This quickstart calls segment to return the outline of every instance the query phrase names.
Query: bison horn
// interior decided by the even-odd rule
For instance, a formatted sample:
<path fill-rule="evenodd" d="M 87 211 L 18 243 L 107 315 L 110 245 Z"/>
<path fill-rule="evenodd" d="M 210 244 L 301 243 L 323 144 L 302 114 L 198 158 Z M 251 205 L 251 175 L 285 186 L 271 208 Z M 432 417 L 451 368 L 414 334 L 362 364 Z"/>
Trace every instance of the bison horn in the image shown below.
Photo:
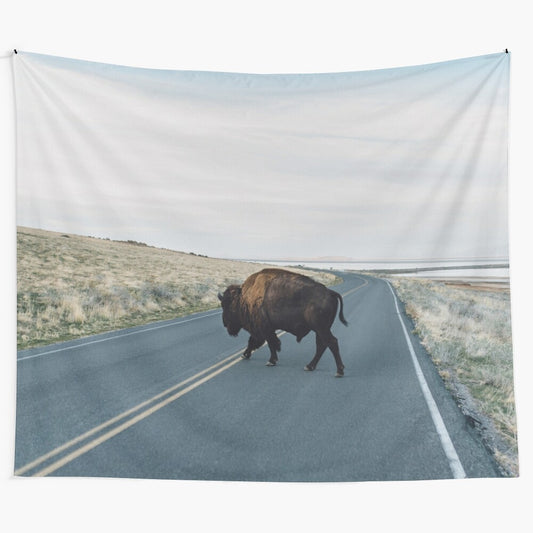
<path fill-rule="evenodd" d="M 223 299 L 223 297 L 220 293 L 219 291 L 218 296 L 218 298 L 221 302 Z"/>

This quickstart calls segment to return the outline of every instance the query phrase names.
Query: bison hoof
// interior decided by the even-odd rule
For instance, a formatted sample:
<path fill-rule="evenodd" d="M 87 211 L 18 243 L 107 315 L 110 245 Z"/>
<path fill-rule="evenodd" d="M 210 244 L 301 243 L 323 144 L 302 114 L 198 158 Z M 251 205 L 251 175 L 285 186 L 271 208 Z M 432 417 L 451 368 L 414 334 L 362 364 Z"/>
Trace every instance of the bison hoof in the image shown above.
<path fill-rule="evenodd" d="M 276 363 L 274 362 L 269 362 L 271 361 L 267 362 L 265 366 L 270 367 L 276 366 Z"/>
<path fill-rule="evenodd" d="M 312 367 L 308 365 L 307 364 L 304 368 L 305 371 L 314 371 L 314 367 Z"/>
<path fill-rule="evenodd" d="M 241 356 L 242 359 L 250 359 L 251 355 L 252 354 L 247 354 L 243 353 Z"/>
<path fill-rule="evenodd" d="M 335 376 L 335 377 L 339 378 L 344 376 L 344 372 L 342 371 L 339 372 L 338 370 Z"/>

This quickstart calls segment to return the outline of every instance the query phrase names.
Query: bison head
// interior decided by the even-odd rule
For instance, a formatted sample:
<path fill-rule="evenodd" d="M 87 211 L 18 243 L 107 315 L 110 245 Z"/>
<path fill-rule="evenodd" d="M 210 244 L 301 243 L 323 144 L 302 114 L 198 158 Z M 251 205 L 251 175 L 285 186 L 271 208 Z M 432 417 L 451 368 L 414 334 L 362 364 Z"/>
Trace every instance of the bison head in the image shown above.
<path fill-rule="evenodd" d="M 218 295 L 223 311 L 222 316 L 223 324 L 230 336 L 237 336 L 242 327 L 240 314 L 241 296 L 241 287 L 236 285 L 230 285 L 221 296 L 220 292 Z"/>

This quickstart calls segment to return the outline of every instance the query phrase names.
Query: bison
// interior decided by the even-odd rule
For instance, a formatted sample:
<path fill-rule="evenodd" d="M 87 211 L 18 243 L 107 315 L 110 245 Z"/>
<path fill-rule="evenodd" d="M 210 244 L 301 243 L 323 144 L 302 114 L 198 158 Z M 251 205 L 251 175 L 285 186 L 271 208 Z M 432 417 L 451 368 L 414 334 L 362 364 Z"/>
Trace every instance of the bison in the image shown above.
<path fill-rule="evenodd" d="M 313 371 L 328 346 L 334 357 L 337 368 L 336 377 L 344 376 L 344 366 L 341 358 L 337 339 L 330 331 L 336 316 L 338 303 L 340 303 L 339 318 L 344 325 L 348 325 L 343 314 L 343 300 L 340 294 L 306 276 L 281 269 L 267 268 L 248 277 L 242 285 L 230 285 L 223 293 L 218 295 L 223 311 L 222 316 L 223 324 L 230 335 L 236 336 L 242 328 L 251 334 L 242 358 L 250 359 L 253 350 L 257 349 L 267 342 L 271 353 L 267 366 L 275 366 L 278 360 L 277 352 L 281 351 L 281 344 L 275 330 L 283 330 L 296 336 L 298 342 L 312 330 L 316 333 L 316 352 L 310 363 L 305 366 L 305 370 Z"/>

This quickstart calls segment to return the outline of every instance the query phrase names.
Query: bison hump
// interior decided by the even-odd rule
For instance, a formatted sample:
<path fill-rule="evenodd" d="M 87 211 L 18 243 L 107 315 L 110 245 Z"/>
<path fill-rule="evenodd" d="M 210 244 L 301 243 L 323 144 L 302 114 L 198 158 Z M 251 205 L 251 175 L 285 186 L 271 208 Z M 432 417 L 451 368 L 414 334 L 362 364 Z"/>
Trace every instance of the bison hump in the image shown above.
<path fill-rule="evenodd" d="M 270 282 L 279 275 L 280 270 L 276 269 L 265 269 L 248 277 L 242 286 L 242 298 L 249 310 L 252 311 L 258 308 L 262 305 L 265 293 Z"/>

